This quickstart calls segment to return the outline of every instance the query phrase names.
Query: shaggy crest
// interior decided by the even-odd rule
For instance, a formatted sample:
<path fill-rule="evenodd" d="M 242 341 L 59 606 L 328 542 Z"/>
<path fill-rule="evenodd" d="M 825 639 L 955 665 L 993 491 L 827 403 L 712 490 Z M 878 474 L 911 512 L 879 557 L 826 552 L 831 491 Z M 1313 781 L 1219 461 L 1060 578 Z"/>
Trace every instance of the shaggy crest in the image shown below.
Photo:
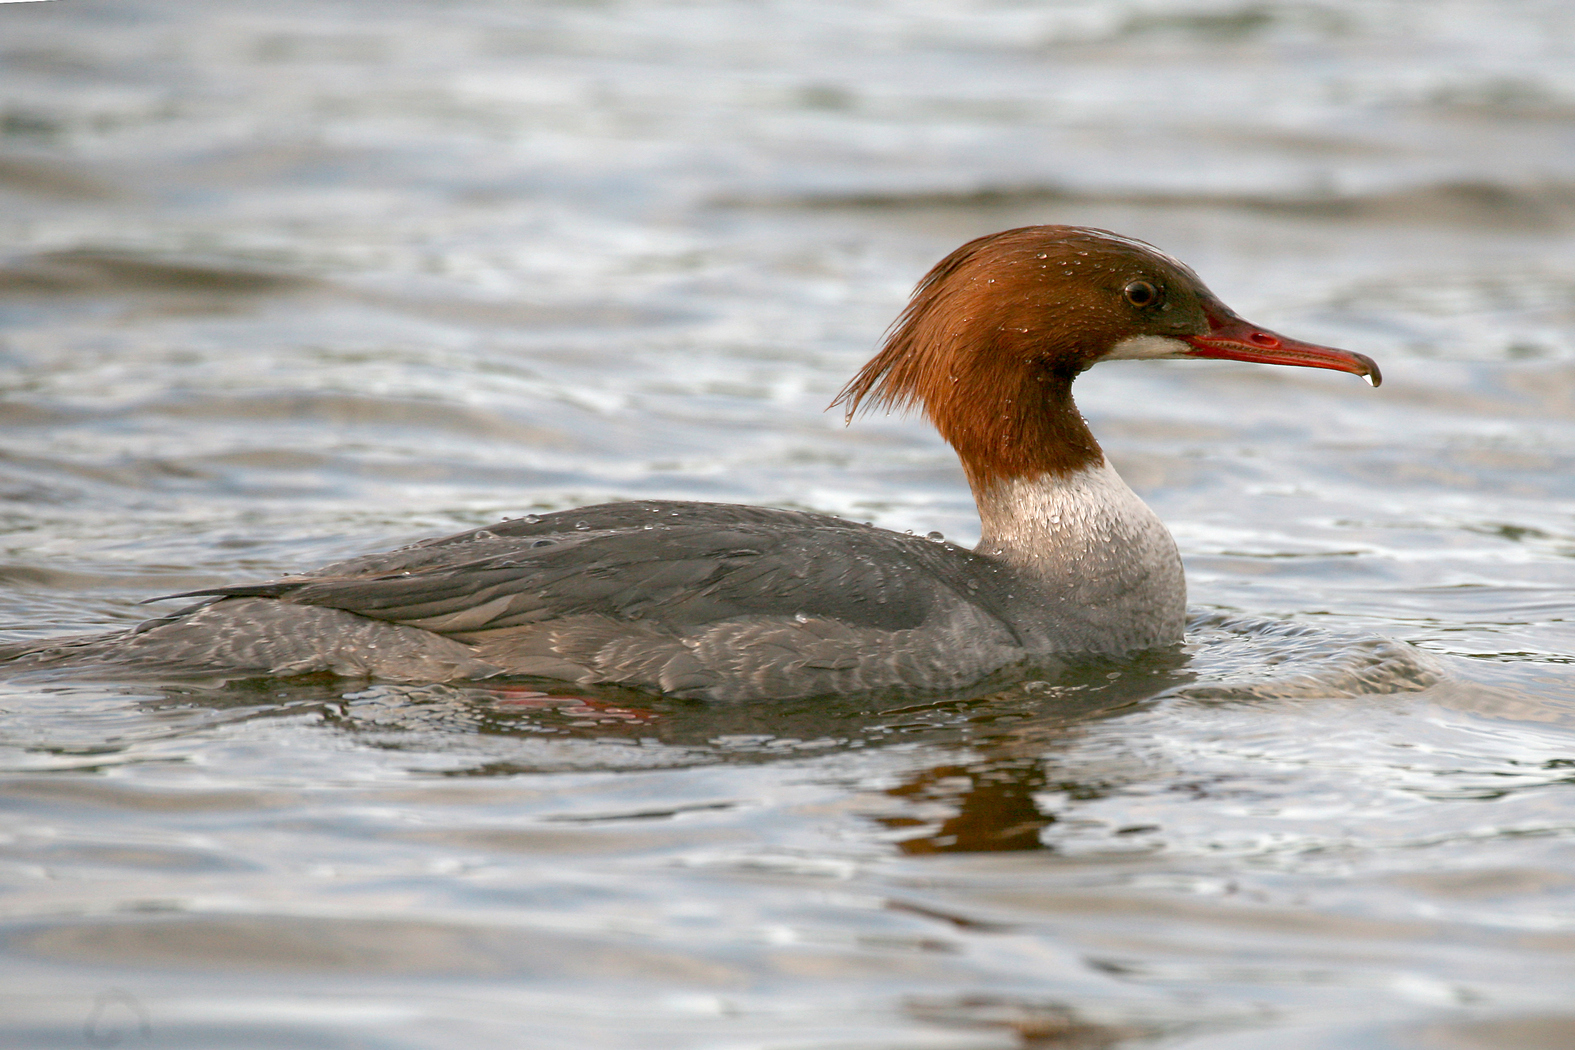
<path fill-rule="evenodd" d="M 920 404 L 941 435 L 956 449 L 976 490 L 1001 480 L 1039 474 L 1063 475 L 1099 463 L 1103 454 L 1071 401 L 1071 380 L 1109 349 L 1127 322 L 1117 296 L 1066 297 L 1061 277 L 1071 269 L 1103 270 L 1114 288 L 1132 274 L 1159 273 L 1179 265 L 1141 243 L 1092 228 L 1034 225 L 974 239 L 946 256 L 918 284 L 907 306 L 888 332 L 881 351 L 860 370 L 832 402 L 845 407 L 847 418 L 868 407 L 906 409 Z"/>

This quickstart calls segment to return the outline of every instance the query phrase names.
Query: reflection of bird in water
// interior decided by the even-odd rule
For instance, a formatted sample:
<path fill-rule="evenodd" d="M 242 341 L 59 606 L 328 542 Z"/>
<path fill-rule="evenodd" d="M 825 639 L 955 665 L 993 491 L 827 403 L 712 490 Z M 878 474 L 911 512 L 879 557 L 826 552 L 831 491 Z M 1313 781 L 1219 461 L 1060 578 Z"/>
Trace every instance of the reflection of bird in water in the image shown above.
<path fill-rule="evenodd" d="M 925 832 L 901 840 L 898 845 L 906 853 L 1017 851 L 1043 848 L 1040 831 L 1055 821 L 1054 815 L 1042 812 L 1033 795 L 1045 787 L 1046 777 L 1041 760 L 1032 757 L 985 761 L 969 765 L 944 765 L 927 769 L 887 791 L 891 796 L 912 802 L 947 805 L 953 813 L 937 823 L 910 816 L 894 815 L 877 818 L 882 825 L 897 830 L 910 826 Z"/>

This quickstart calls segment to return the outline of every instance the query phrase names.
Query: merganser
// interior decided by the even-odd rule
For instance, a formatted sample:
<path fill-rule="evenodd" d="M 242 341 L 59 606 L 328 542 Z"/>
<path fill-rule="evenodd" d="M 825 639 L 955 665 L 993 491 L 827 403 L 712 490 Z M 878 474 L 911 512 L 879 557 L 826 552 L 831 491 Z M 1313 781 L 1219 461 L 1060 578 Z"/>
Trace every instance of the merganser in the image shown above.
<path fill-rule="evenodd" d="M 20 654 L 13 669 L 107 661 L 125 670 L 263 675 L 327 672 L 400 681 L 448 681 L 510 675 L 635 686 L 685 698 L 767 700 L 893 688 L 960 688 L 1008 665 L 1056 653 L 1120 654 L 1175 645 L 1184 637 L 1185 583 L 1177 546 L 1162 523 L 1113 470 L 1071 398 L 1074 377 L 1098 362 L 1129 359 L 1207 358 L 1336 369 L 1380 383 L 1379 367 L 1364 355 L 1292 340 L 1251 324 L 1227 308 L 1188 267 L 1145 242 L 1094 228 L 1034 225 L 980 237 L 953 251 L 924 276 L 878 352 L 833 400 L 851 417 L 863 407 L 921 408 L 961 460 L 982 520 L 982 539 L 975 550 L 813 513 L 699 502 L 635 501 L 529 516 L 269 582 L 184 592 L 208 600 L 122 633 L 52 643 Z"/>

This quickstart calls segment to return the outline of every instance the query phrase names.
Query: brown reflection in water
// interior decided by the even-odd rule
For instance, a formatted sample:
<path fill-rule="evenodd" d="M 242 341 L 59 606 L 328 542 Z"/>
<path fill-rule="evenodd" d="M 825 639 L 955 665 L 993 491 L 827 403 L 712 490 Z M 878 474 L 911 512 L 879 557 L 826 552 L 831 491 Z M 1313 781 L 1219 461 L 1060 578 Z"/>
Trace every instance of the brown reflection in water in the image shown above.
<path fill-rule="evenodd" d="M 886 793 L 895 797 L 917 801 L 944 801 L 957 807 L 955 815 L 945 820 L 933 832 L 901 841 L 898 846 L 905 853 L 1012 851 L 1043 849 L 1038 832 L 1056 819 L 1053 815 L 1040 812 L 1032 795 L 1044 787 L 1045 777 L 1039 761 L 1030 758 L 973 766 L 939 766 L 927 769 Z M 878 822 L 890 828 L 924 825 L 918 818 L 897 816 L 878 818 Z"/>
<path fill-rule="evenodd" d="M 1160 1032 L 1154 1027 L 1131 1024 L 1100 1024 L 1082 1020 L 1075 1009 L 1063 1003 L 989 994 L 952 997 L 913 997 L 905 1004 L 909 1013 L 922 1020 L 967 1029 L 997 1029 L 1011 1032 L 1027 1047 L 1057 1048 L 1061 1050 L 1103 1050 L 1131 1040 L 1156 1037 Z"/>
<path fill-rule="evenodd" d="M 916 833 L 897 842 L 898 849 L 909 855 L 961 852 L 994 852 L 1054 849 L 1043 841 L 1042 831 L 1057 821 L 1056 814 L 1041 809 L 1035 798 L 1050 792 L 1068 799 L 1099 799 L 1109 790 L 1109 785 L 1052 779 L 1050 758 L 1082 735 L 1082 728 L 1095 720 L 1116 716 L 1189 679 L 1180 654 L 1149 654 L 1142 659 L 1125 663 L 1093 664 L 1057 682 L 1029 682 L 983 700 L 983 707 L 974 713 L 962 738 L 982 753 L 978 760 L 943 764 L 917 770 L 884 793 L 914 812 L 871 816 L 877 824 L 897 832 L 913 827 Z M 946 817 L 933 816 L 937 808 L 951 811 Z"/>

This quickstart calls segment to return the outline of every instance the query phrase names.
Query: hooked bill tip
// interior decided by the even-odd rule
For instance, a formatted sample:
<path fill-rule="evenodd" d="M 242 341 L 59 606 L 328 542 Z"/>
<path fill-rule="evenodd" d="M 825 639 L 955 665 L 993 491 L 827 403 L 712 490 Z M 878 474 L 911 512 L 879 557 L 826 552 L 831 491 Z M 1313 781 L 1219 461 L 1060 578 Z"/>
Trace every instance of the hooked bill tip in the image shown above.
<path fill-rule="evenodd" d="M 1365 354 L 1353 354 L 1353 356 L 1365 366 L 1365 370 L 1357 373 L 1371 387 L 1376 388 L 1382 384 L 1382 374 L 1376 362 Z"/>

